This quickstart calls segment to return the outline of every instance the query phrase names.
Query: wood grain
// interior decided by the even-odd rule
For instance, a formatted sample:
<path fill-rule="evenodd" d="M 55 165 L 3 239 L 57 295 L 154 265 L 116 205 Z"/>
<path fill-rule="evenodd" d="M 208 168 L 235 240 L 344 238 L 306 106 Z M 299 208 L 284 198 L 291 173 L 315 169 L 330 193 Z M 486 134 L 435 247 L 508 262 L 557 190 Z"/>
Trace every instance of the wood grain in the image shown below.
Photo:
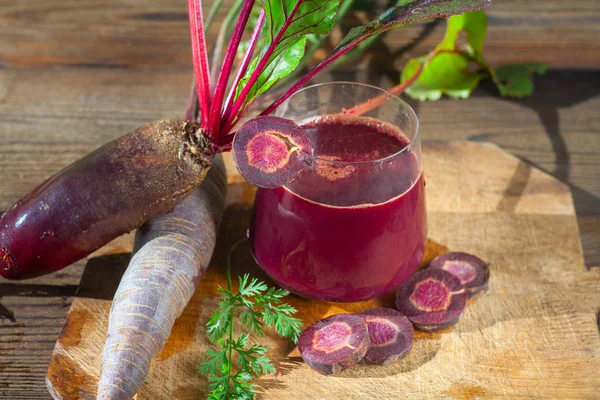
<path fill-rule="evenodd" d="M 0 210 L 4 210 L 45 178 L 96 147 L 150 120 L 181 115 L 188 93 L 191 70 L 184 2 L 127 0 L 92 1 L 0 0 Z M 475 97 L 463 102 L 412 103 L 420 114 L 423 138 L 440 140 L 467 139 L 493 142 L 521 159 L 525 165 L 540 168 L 567 184 L 573 195 L 586 265 L 592 269 L 600 264 L 600 120 L 597 111 L 600 106 L 600 78 L 598 64 L 600 49 L 599 20 L 600 8 L 596 0 L 568 2 L 557 0 L 494 0 L 485 55 L 495 64 L 532 61 L 550 61 L 554 70 L 537 80 L 533 98 L 516 101 L 498 98 L 494 88 L 486 87 L 477 91 Z M 24 282 L 0 281 L 0 399 L 21 400 L 49 399 L 44 381 L 47 364 L 85 265 L 85 260 L 55 274 Z M 342 65 L 343 73 L 323 75 L 320 80 L 351 79 L 391 87 L 406 59 L 427 52 L 443 34 L 443 24 L 438 24 L 423 41 L 407 53 L 399 51 L 422 32 L 422 27 L 407 27 L 376 45 L 364 61 Z M 213 39 L 224 14 L 220 13 L 208 37 Z M 472 389 L 472 398 L 479 396 L 477 388 Z M 390 54 L 397 57 L 390 64 Z"/>
<path fill-rule="evenodd" d="M 332 377 L 320 376 L 303 364 L 294 346 L 271 335 L 264 340 L 270 347 L 269 355 L 277 365 L 277 374 L 258 380 L 263 399 L 342 399 L 453 398 L 457 399 L 594 398 L 599 383 L 600 347 L 596 317 L 599 300 L 600 270 L 587 271 L 583 264 L 574 207 L 568 187 L 540 170 L 530 167 L 493 145 L 468 142 L 432 143 L 425 146 L 429 240 L 426 261 L 449 249 L 476 253 L 492 264 L 489 292 L 471 302 L 457 326 L 438 333 L 417 333 L 413 349 L 406 359 L 385 367 L 362 365 Z M 234 177 L 230 178 L 235 189 L 231 192 L 215 256 L 192 301 L 177 322 L 166 346 L 136 399 L 188 400 L 203 398 L 207 391 L 206 380 L 195 372 L 209 345 L 204 326 L 217 302 L 217 285 L 225 285 L 223 264 L 231 244 L 246 232 L 254 189 Z M 120 255 L 92 259 L 84 274 L 78 296 L 72 304 L 65 327 L 56 345 L 48 373 L 48 384 L 55 399 L 93 399 L 110 306 L 110 289 L 115 289 L 127 257 Z M 299 310 L 299 317 L 307 324 L 334 313 L 356 312 L 374 306 L 392 306 L 394 293 L 368 302 L 341 304 L 310 301 L 292 295 L 288 301 Z M 244 247 L 233 256 L 234 275 L 249 271 L 258 278 L 267 279 L 253 261 L 248 248 Z M 98 282 L 102 282 L 103 296 L 98 295 Z M 108 265 L 119 258 L 123 265 Z"/>
<path fill-rule="evenodd" d="M 68 0 L 55 3 L 44 1 L 21 1 L 1 0 L 0 8 L 0 66 L 9 67 L 69 65 L 118 68 L 127 67 L 189 68 L 191 61 L 185 1 L 155 0 L 148 2 L 141 0 L 120 1 Z M 600 44 L 597 39 L 600 32 L 600 8 L 595 0 L 581 0 L 567 4 L 561 0 L 504 0 L 496 1 L 488 11 L 492 25 L 486 44 L 486 56 L 492 64 L 510 63 L 527 61 L 549 62 L 556 68 L 597 68 L 600 52 Z M 387 37 L 386 42 L 393 50 L 405 45 L 422 31 L 419 26 L 409 26 Z M 443 34 L 443 23 L 413 51 L 414 54 L 423 54 L 436 45 Z M 218 21 L 222 19 L 233 0 L 226 0 Z M 213 24 L 208 38 L 214 38 L 218 30 L 218 24 Z M 205 7 L 210 7 L 211 2 L 207 1 Z"/>
<path fill-rule="evenodd" d="M 180 114 L 185 105 L 189 81 L 189 71 L 146 71 L 142 73 L 116 69 L 92 69 L 79 67 L 66 69 L 0 69 L 0 210 L 5 209 L 55 171 L 104 143 L 148 121 Z M 536 81 L 536 92 L 532 98 L 518 101 L 499 98 L 488 88 L 479 89 L 473 98 L 465 101 L 442 101 L 434 103 L 412 103 L 420 116 L 422 136 L 426 139 L 446 140 L 459 139 L 491 141 L 520 158 L 526 166 L 538 167 L 568 184 L 574 197 L 586 264 L 590 268 L 600 265 L 600 122 L 597 111 L 600 106 L 600 73 L 589 71 L 553 71 Z M 45 367 L 64 321 L 73 291 L 62 292 L 62 285 L 77 286 L 85 263 L 83 261 L 56 274 L 24 282 L 0 282 L 0 313 L 4 316 L 14 315 L 16 323 L 5 317 L 0 323 L 0 399 L 47 399 L 44 383 Z M 320 80 L 343 79 L 366 81 L 385 87 L 392 85 L 386 76 L 371 72 L 361 71 L 322 76 Z M 54 287 L 43 297 L 37 297 L 36 284 Z M 30 149 L 36 149 L 40 154 L 32 158 Z"/>
<path fill-rule="evenodd" d="M 148 71 L 139 74 L 128 70 L 84 69 L 28 69 L 0 70 L 0 133 L 0 172 L 0 210 L 7 208 L 22 196 L 53 173 L 97 147 L 149 121 L 180 115 L 184 108 L 189 85 L 189 71 Z M 464 139 L 492 142 L 517 156 L 528 164 L 542 169 L 569 184 L 573 193 L 585 249 L 586 263 L 589 267 L 600 266 L 599 241 L 600 223 L 600 117 L 595 111 L 600 105 L 600 74 L 590 71 L 553 71 L 536 80 L 536 91 L 531 98 L 516 100 L 497 97 L 492 87 L 483 87 L 471 98 L 464 101 L 443 100 L 435 103 L 410 102 L 420 115 L 422 138 L 438 140 Z M 320 75 L 317 81 L 348 80 L 367 82 L 388 89 L 392 84 L 388 77 L 371 70 Z M 43 157 L 31 157 L 30 149 L 43 152 Z"/>

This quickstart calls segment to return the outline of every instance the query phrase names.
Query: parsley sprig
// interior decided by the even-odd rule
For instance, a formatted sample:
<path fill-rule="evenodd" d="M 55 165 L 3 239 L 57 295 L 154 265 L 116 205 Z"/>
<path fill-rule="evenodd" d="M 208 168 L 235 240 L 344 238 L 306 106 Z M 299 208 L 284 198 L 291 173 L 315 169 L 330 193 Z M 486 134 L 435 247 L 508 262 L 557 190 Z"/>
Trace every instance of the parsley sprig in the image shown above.
<path fill-rule="evenodd" d="M 242 239 L 233 245 L 227 259 L 226 266 L 227 288 L 219 287 L 221 298 L 218 308 L 214 312 L 207 324 L 207 333 L 211 342 L 216 344 L 216 348 L 209 349 L 206 354 L 208 358 L 201 365 L 199 372 L 209 376 L 209 400 L 237 400 L 254 398 L 256 387 L 251 382 L 253 376 L 274 373 L 276 369 L 266 355 L 267 347 L 257 344 L 249 344 L 251 333 L 263 338 L 265 327 L 274 329 L 280 337 L 290 338 L 295 344 L 301 331 L 301 321 L 293 316 L 296 312 L 295 308 L 280 301 L 290 293 L 282 288 L 270 288 L 264 283 L 246 274 L 238 278 L 239 288 L 234 293 L 231 276 L 231 260 L 233 252 L 246 239 Z M 234 322 L 237 315 L 242 325 L 249 331 L 234 336 Z"/>

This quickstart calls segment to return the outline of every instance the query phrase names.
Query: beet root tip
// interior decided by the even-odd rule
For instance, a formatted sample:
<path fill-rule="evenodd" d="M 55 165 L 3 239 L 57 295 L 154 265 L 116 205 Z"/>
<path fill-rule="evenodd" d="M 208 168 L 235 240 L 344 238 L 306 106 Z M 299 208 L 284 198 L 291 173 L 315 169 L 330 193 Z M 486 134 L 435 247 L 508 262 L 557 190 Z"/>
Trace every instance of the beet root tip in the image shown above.
<path fill-rule="evenodd" d="M 298 348 L 303 359 L 314 370 L 324 375 L 334 374 L 359 363 L 366 354 L 369 344 L 369 337 L 366 324 L 361 317 L 350 314 L 337 314 L 319 321 L 307 328 L 301 335 L 298 342 Z"/>

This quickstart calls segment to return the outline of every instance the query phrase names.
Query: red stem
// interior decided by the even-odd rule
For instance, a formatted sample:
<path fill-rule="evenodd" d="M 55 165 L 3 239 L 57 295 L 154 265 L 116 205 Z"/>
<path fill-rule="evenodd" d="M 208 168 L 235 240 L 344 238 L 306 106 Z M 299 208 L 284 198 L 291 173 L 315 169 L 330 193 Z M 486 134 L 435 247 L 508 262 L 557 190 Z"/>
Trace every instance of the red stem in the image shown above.
<path fill-rule="evenodd" d="M 401 94 L 417 80 L 423 71 L 425 67 L 438 52 L 433 51 L 428 57 L 410 77 L 405 81 L 395 86 L 388 91 L 397 96 Z M 345 114 L 354 115 L 362 115 L 376 108 L 385 103 L 388 99 L 387 95 L 383 94 L 368 101 L 353 107 L 345 112 Z"/>
<path fill-rule="evenodd" d="M 399 84 L 390 89 L 389 92 L 396 95 L 400 95 L 419 78 L 424 69 L 437 54 L 456 51 L 436 50 L 430 53 L 427 58 L 413 74 L 406 81 Z M 347 111 L 344 113 L 354 115 L 361 115 L 383 104 L 388 99 L 386 95 L 380 95 L 380 96 L 358 105 Z M 219 138 L 217 145 L 218 152 L 230 151 L 235 132 Z M 273 109 L 281 104 L 278 99 L 274 104 L 278 104 Z M 292 94 L 296 91 L 292 89 L 288 90 Z M 265 111 L 260 115 L 266 115 Z M 266 111 L 273 107 L 271 105 Z M 280 98 L 284 96 L 283 94 Z"/>
<path fill-rule="evenodd" d="M 237 22 L 234 28 L 231 39 L 227 48 L 222 67 L 220 71 L 216 86 L 214 95 L 211 106 L 209 118 L 209 127 L 211 134 L 215 137 L 219 137 L 220 119 L 223 99 L 226 91 L 228 82 L 238 48 L 248 20 L 255 2 L 255 0 L 245 0 Z"/>
<path fill-rule="evenodd" d="M 250 77 L 249 80 L 242 90 L 239 96 L 235 102 L 230 113 L 224 116 L 226 121 L 224 125 L 224 132 L 228 132 L 233 126 L 233 121 L 236 119 L 237 115 L 244 104 L 244 102 L 252 87 L 256 82 L 260 76 L 269 59 L 280 42 L 286 30 L 293 21 L 295 15 L 303 2 L 303 0 L 298 0 L 292 11 L 288 15 L 284 23 L 280 29 L 277 35 L 270 44 L 257 66 Z"/>
<path fill-rule="evenodd" d="M 236 90 L 237 87 L 242 78 L 246 73 L 260 36 L 265 20 L 265 11 L 262 9 L 251 37 L 250 41 L 238 70 L 232 86 L 230 89 L 226 102 L 226 107 L 222 115 L 224 117 L 230 114 L 233 105 L 233 101 Z"/>
<path fill-rule="evenodd" d="M 397 96 L 401 94 L 419 78 L 425 68 L 436 55 L 444 53 L 459 53 L 466 57 L 471 61 L 476 63 L 482 67 L 481 63 L 467 54 L 454 50 L 433 50 L 415 72 L 405 81 L 395 86 L 388 91 Z M 356 115 L 361 115 L 370 111 L 373 109 L 378 107 L 386 102 L 389 98 L 384 94 L 356 106 L 346 111 L 345 114 Z"/>
<path fill-rule="evenodd" d="M 267 115 L 271 113 L 280 105 L 304 85 L 318 73 L 329 65 L 338 58 L 352 50 L 368 37 L 365 38 L 354 43 L 336 52 L 332 53 L 306 74 L 274 102 L 263 111 L 260 115 Z"/>
<path fill-rule="evenodd" d="M 218 148 L 221 151 L 229 151 L 231 148 L 233 140 L 235 136 L 235 132 L 225 136 L 221 136 L 217 142 Z"/>
<path fill-rule="evenodd" d="M 194 70 L 194 74 L 196 82 L 200 106 L 200 111 L 203 129 L 210 135 L 212 133 L 207 130 L 208 126 L 208 116 L 210 108 L 211 99 L 209 70 L 205 34 L 203 24 L 202 7 L 201 0 L 188 0 L 190 31 L 192 47 Z"/>
<path fill-rule="evenodd" d="M 338 58 L 344 55 L 357 46 L 367 38 L 358 41 L 336 53 L 332 53 L 297 82 L 274 102 L 263 111 L 260 115 L 268 115 L 311 79 L 319 72 Z M 456 51 L 439 50 L 435 50 L 430 53 L 425 61 L 413 75 L 406 81 L 392 88 L 390 92 L 397 95 L 401 94 L 404 90 L 417 80 L 426 65 L 438 54 L 448 52 L 454 52 Z M 386 96 L 382 95 L 372 99 L 366 103 L 360 104 L 349 110 L 345 113 L 351 114 L 360 115 L 369 111 L 385 102 Z"/>

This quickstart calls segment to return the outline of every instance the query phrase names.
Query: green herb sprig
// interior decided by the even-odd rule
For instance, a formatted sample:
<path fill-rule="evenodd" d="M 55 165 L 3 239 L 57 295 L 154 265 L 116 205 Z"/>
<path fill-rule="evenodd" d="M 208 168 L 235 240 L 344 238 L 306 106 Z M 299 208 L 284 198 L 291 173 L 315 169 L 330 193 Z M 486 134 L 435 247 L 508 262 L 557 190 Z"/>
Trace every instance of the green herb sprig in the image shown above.
<path fill-rule="evenodd" d="M 266 355 L 267 347 L 257 344 L 249 344 L 250 333 L 263 337 L 265 327 L 274 329 L 280 337 L 289 338 L 296 343 L 301 332 L 301 321 L 293 316 L 297 311 L 293 306 L 280 302 L 290 292 L 279 288 L 270 288 L 264 283 L 245 274 L 239 278 L 239 289 L 234 293 L 231 276 L 231 260 L 233 252 L 245 239 L 239 241 L 233 245 L 227 258 L 226 266 L 227 288 L 219 287 L 221 298 L 218 308 L 214 312 L 207 324 L 207 333 L 211 342 L 217 347 L 206 351 L 207 359 L 201 365 L 199 373 L 208 375 L 210 392 L 208 398 L 212 400 L 224 400 L 253 399 L 257 387 L 250 382 L 254 376 L 275 373 L 275 368 Z M 236 315 L 247 330 L 236 337 L 233 332 Z"/>

